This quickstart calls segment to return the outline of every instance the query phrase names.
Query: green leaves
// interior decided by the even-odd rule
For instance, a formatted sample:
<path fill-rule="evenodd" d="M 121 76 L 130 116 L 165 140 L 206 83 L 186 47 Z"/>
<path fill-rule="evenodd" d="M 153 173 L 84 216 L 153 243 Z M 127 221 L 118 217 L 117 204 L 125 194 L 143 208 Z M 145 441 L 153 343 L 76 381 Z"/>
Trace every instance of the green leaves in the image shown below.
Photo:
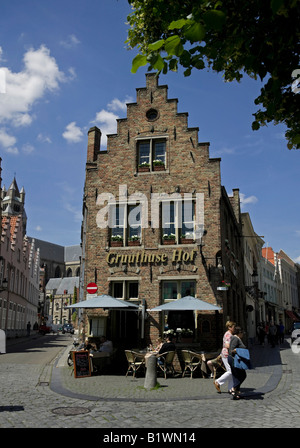
<path fill-rule="evenodd" d="M 299 99 L 300 95 L 292 91 L 292 72 L 299 67 L 300 0 L 267 0 L 263 1 L 251 0 L 244 1 L 230 0 L 173 0 L 169 3 L 162 0 L 128 0 L 134 10 L 128 17 L 129 26 L 127 43 L 130 48 L 138 48 L 140 54 L 133 59 L 131 72 L 135 73 L 139 67 L 147 65 L 149 69 L 154 69 L 165 74 L 170 70 L 176 70 L 181 65 L 184 69 L 184 76 L 190 76 L 192 69 L 200 70 L 207 67 L 223 75 L 226 81 L 240 81 L 245 73 L 253 79 L 260 79 L 263 84 L 262 92 L 255 100 L 255 104 L 262 108 L 254 114 L 252 129 L 256 130 L 270 122 L 286 124 L 287 129 L 286 136 L 289 146 L 300 148 L 300 133 L 299 126 L 300 120 Z"/>
<path fill-rule="evenodd" d="M 145 55 L 141 55 L 139 54 L 133 59 L 132 64 L 131 73 L 136 73 L 139 67 L 147 65 L 148 61 L 147 62 L 147 58 Z"/>

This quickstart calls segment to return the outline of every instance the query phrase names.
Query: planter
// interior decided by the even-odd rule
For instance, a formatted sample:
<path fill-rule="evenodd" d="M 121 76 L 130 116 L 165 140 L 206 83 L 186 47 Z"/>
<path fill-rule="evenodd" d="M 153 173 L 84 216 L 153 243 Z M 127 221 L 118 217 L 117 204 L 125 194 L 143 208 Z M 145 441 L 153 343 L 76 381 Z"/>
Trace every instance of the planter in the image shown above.
<path fill-rule="evenodd" d="M 184 343 L 192 343 L 193 341 L 193 337 L 183 337 L 182 335 L 181 340 L 181 342 Z"/>
<path fill-rule="evenodd" d="M 123 245 L 123 241 L 111 241 L 110 244 L 111 247 L 122 247 Z"/>
<path fill-rule="evenodd" d="M 150 171 L 150 167 L 138 167 L 138 172 L 149 172 Z"/>
<path fill-rule="evenodd" d="M 128 241 L 128 246 L 140 246 L 140 240 L 136 240 L 134 241 Z"/>
<path fill-rule="evenodd" d="M 181 238 L 180 242 L 182 243 L 180 244 L 193 244 L 194 242 L 194 240 L 189 238 Z"/>
<path fill-rule="evenodd" d="M 156 171 L 165 171 L 165 166 L 163 165 L 154 165 L 153 170 Z"/>
<path fill-rule="evenodd" d="M 175 245 L 175 239 L 166 239 L 164 240 L 163 241 L 163 245 Z"/>

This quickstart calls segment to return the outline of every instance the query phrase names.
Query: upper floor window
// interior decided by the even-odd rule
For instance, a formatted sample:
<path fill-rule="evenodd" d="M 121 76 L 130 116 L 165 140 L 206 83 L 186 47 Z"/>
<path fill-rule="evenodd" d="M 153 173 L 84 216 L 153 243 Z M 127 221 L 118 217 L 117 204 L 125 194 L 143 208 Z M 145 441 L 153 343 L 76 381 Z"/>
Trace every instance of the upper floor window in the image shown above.
<path fill-rule="evenodd" d="M 138 167 L 139 171 L 151 171 L 164 170 L 166 167 L 166 139 L 158 138 L 147 138 L 149 139 L 138 140 L 137 144 L 138 158 Z"/>
<path fill-rule="evenodd" d="M 122 246 L 131 245 L 135 244 L 140 245 L 141 239 L 141 232 L 142 206 L 139 204 L 119 204 L 111 207 L 111 245 L 117 245 Z"/>
<path fill-rule="evenodd" d="M 193 243 L 195 239 L 195 203 L 193 200 L 185 201 L 170 201 L 162 203 L 162 240 L 163 244 L 170 244 Z"/>

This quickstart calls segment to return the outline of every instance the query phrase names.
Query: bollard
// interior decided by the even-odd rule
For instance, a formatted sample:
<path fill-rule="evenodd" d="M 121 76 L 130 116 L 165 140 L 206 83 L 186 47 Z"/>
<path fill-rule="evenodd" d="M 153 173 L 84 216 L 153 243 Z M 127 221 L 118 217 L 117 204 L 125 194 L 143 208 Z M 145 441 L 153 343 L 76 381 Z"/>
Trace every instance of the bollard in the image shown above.
<path fill-rule="evenodd" d="M 147 357 L 146 364 L 146 372 L 144 385 L 145 389 L 150 389 L 155 387 L 157 383 L 157 359 L 155 355 L 151 355 Z"/>

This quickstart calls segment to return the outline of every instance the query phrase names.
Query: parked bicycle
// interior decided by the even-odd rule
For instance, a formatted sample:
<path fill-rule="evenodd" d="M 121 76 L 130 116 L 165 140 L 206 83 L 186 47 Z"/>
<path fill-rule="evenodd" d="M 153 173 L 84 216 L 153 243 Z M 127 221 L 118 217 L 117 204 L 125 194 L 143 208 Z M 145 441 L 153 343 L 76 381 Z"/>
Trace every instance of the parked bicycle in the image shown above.
<path fill-rule="evenodd" d="M 72 350 L 70 350 L 68 355 L 67 362 L 68 366 L 73 366 L 73 352 L 76 351 L 80 343 L 79 342 L 75 337 L 73 341 L 73 346 Z"/>

